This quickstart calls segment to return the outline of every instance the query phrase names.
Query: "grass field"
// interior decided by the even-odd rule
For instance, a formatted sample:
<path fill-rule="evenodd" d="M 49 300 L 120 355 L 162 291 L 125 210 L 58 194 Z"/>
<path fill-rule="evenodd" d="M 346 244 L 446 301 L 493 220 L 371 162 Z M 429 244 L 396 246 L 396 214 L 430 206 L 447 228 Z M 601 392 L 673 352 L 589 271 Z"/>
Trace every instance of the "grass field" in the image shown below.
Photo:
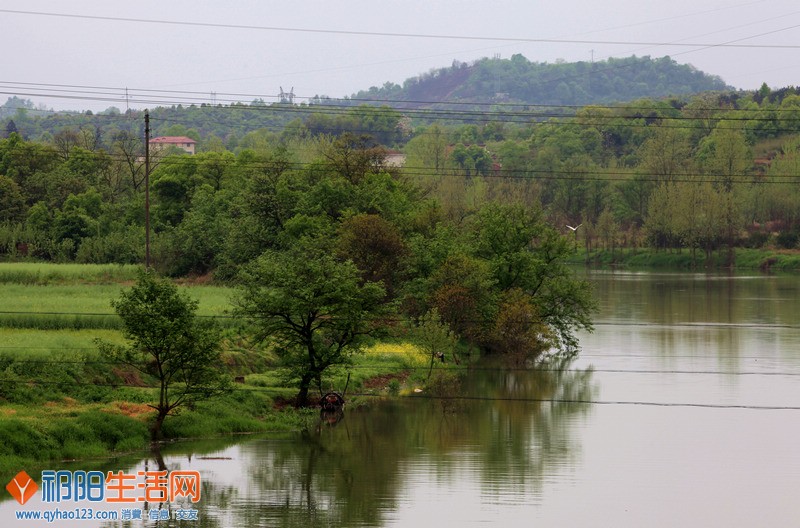
<path fill-rule="evenodd" d="M 107 264 L 103 265 L 87 264 L 60 264 L 29 262 L 17 262 L 15 263 L 0 263 L 0 284 L 53 284 L 76 283 L 103 284 L 117 283 L 135 280 L 137 273 L 141 266 Z"/>
<path fill-rule="evenodd" d="M 0 283 L 0 327 L 15 328 L 34 328 L 46 330 L 63 329 L 119 329 L 121 324 L 110 303 L 112 299 L 117 299 L 127 285 L 119 284 L 72 284 Z M 227 315 L 230 308 L 230 299 L 234 292 L 232 288 L 211 286 L 180 286 L 181 290 L 199 302 L 197 315 L 205 317 L 215 317 L 221 326 L 229 326 L 235 323 Z"/>
<path fill-rule="evenodd" d="M 124 341 L 121 333 L 117 330 L 99 329 L 71 330 L 53 330 L 0 328 L 0 358 L 7 358 L 15 360 L 81 360 L 96 357 L 97 348 L 94 342 L 96 338 L 102 339 L 109 342 L 122 344 Z"/>

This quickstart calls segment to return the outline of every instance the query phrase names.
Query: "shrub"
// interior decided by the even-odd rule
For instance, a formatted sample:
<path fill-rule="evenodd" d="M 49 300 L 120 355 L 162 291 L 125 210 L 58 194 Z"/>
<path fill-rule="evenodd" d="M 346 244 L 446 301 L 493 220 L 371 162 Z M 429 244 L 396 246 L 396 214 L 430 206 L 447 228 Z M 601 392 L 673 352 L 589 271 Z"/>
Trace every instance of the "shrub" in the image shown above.
<path fill-rule="evenodd" d="M 139 439 L 141 447 L 147 444 L 148 432 L 146 424 L 132 418 L 116 414 L 98 411 L 84 413 L 78 417 L 77 422 L 80 427 L 88 431 L 92 438 L 99 440 L 107 449 L 112 451 L 117 450 L 120 443 L 127 439 L 134 438 Z"/>
<path fill-rule="evenodd" d="M 770 234 L 765 232 L 752 232 L 747 238 L 743 240 L 743 245 L 746 247 L 756 249 L 761 248 L 766 246 L 770 238 Z"/>
<path fill-rule="evenodd" d="M 798 244 L 798 240 L 800 237 L 797 232 L 787 232 L 785 231 L 778 234 L 776 238 L 776 244 L 780 247 L 786 249 L 794 249 Z"/>

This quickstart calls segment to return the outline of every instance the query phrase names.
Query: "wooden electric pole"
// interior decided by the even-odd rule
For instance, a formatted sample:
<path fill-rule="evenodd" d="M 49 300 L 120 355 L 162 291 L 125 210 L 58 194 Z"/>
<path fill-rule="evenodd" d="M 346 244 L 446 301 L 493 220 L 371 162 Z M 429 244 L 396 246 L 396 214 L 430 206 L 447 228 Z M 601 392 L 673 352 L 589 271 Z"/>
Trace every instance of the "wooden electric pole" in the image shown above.
<path fill-rule="evenodd" d="M 149 269 L 151 264 L 150 255 L 150 224 L 149 189 L 150 161 L 149 145 L 150 137 L 149 111 L 146 109 L 144 114 L 145 124 L 145 179 L 144 183 L 145 187 L 145 228 L 146 232 L 145 236 L 146 240 L 145 255 L 145 263 L 146 269 Z"/>

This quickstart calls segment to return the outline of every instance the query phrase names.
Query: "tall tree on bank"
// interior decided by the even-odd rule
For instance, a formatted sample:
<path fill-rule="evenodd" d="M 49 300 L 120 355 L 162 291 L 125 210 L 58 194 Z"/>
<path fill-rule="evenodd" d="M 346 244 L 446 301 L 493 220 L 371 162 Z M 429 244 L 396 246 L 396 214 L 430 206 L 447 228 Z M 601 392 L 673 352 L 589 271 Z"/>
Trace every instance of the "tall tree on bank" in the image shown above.
<path fill-rule="evenodd" d="M 152 440 L 159 440 L 163 438 L 162 427 L 167 416 L 177 414 L 181 408 L 191 403 L 206 399 L 223 392 L 228 388 L 228 381 L 217 368 L 220 363 L 219 334 L 214 328 L 202 325 L 196 320 L 197 301 L 179 293 L 176 286 L 170 280 L 158 278 L 154 272 L 142 271 L 136 284 L 129 290 L 122 293 L 119 299 L 112 301 L 112 305 L 124 324 L 123 336 L 131 343 L 127 346 L 119 346 L 104 342 L 98 342 L 102 354 L 110 360 L 127 364 L 157 383 L 158 401 L 149 405 L 157 412 L 151 427 Z"/>
<path fill-rule="evenodd" d="M 744 180 L 753 164 L 753 156 L 744 134 L 735 123 L 728 121 L 720 121 L 708 137 L 701 142 L 698 156 L 706 172 L 715 177 L 715 188 L 722 198 L 723 203 L 721 223 L 724 227 L 724 238 L 728 251 L 728 266 L 733 265 L 736 233 L 742 222 L 737 196 L 737 190 L 733 184 Z"/>
<path fill-rule="evenodd" d="M 276 350 L 290 379 L 297 382 L 298 390 L 296 401 L 297 406 L 306 406 L 309 402 L 309 391 L 313 383 L 321 390 L 323 373 L 331 367 L 346 363 L 351 355 L 359 351 L 365 338 L 381 329 L 382 303 L 386 294 L 382 284 L 362 280 L 360 270 L 350 261 L 338 261 L 318 243 L 299 241 L 293 248 L 286 251 L 268 250 L 247 267 L 241 278 L 242 285 L 234 301 L 237 313 L 252 321 L 257 338 L 274 340 Z"/>
<path fill-rule="evenodd" d="M 589 282 L 575 278 L 566 264 L 566 259 L 575 249 L 569 239 L 560 235 L 542 219 L 541 213 L 529 210 L 520 205 L 504 205 L 489 202 L 479 211 L 473 227 L 473 244 L 475 255 L 489 264 L 497 288 L 507 296 L 507 292 L 518 289 L 528 300 L 537 317 L 530 316 L 529 325 L 540 325 L 547 328 L 552 336 L 545 339 L 564 354 L 572 354 L 577 350 L 578 342 L 576 332 L 580 329 L 592 331 L 591 315 L 596 308 Z M 516 295 L 511 303 L 506 299 L 507 306 L 521 306 Z"/>

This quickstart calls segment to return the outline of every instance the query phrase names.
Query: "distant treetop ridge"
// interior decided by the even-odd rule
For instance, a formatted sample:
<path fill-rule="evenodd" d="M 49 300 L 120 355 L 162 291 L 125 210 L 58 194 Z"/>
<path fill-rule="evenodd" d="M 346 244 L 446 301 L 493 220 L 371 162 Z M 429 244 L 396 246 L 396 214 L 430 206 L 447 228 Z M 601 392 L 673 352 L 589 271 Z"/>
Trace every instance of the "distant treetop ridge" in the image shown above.
<path fill-rule="evenodd" d="M 679 64 L 671 58 L 632 57 L 592 62 L 573 62 L 539 63 L 530 61 L 519 53 L 509 59 L 485 58 L 470 64 L 454 61 L 451 67 L 431 70 L 427 73 L 405 80 L 402 86 L 390 82 L 353 95 L 353 99 L 360 101 L 367 100 L 396 101 L 407 107 L 422 106 L 443 102 L 512 102 L 528 104 L 563 105 L 581 105 L 630 101 L 637 99 L 693 94 L 706 91 L 732 90 L 720 77 L 707 74 L 687 64 Z"/>

